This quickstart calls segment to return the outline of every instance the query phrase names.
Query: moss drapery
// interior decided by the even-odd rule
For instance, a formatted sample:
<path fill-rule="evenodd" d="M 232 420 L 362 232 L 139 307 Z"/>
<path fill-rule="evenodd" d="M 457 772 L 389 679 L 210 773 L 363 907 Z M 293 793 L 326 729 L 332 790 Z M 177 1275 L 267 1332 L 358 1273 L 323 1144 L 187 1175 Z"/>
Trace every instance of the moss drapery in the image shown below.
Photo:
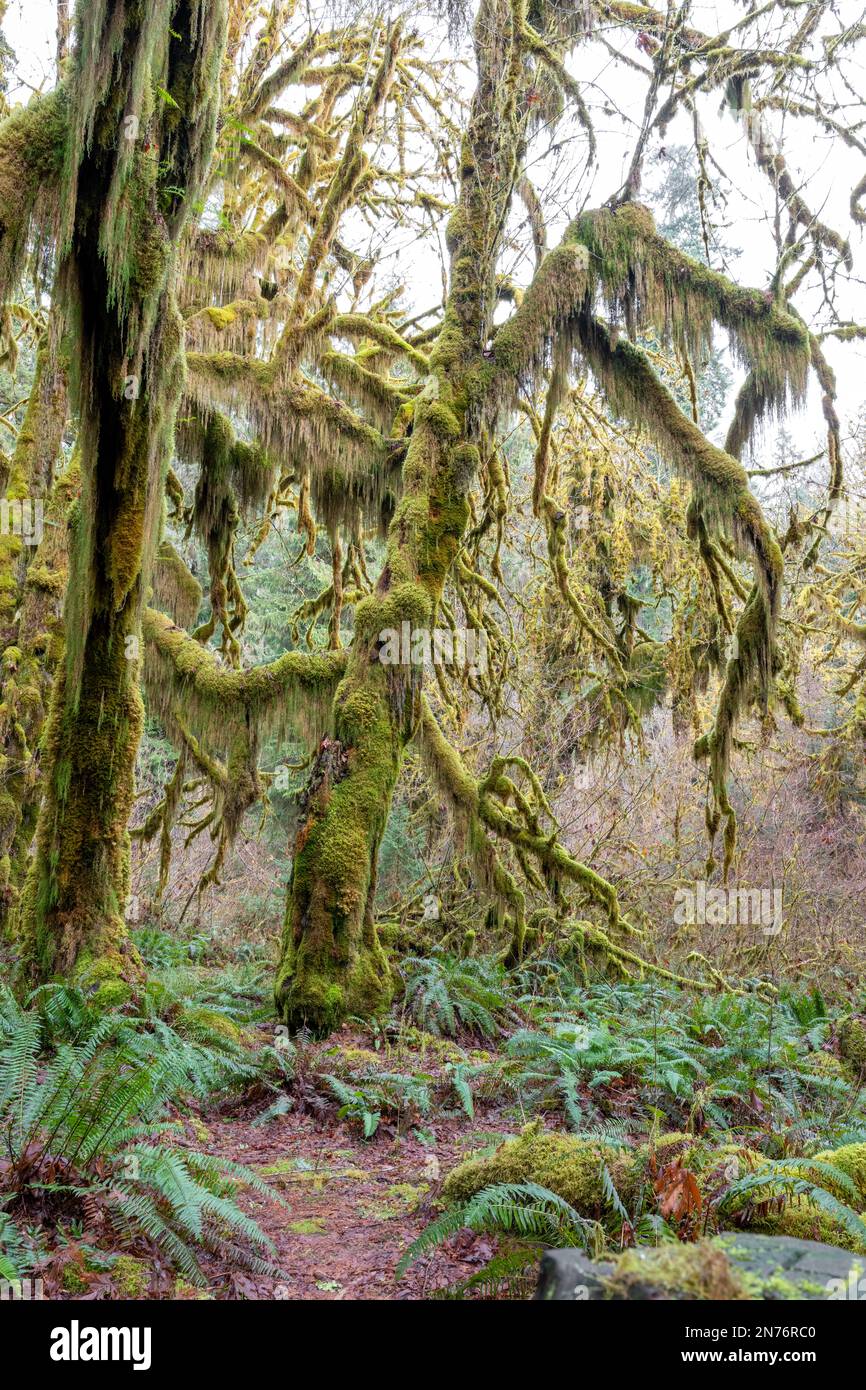
<path fill-rule="evenodd" d="M 140 968 L 124 929 L 130 853 L 126 828 L 134 792 L 134 763 L 144 717 L 139 685 L 140 612 L 158 536 L 163 492 L 183 374 L 182 327 L 173 294 L 178 241 L 209 164 L 215 138 L 220 69 L 226 30 L 226 4 L 190 0 L 97 0 L 78 9 L 74 67 L 70 77 L 60 214 L 58 292 L 75 342 L 76 394 L 80 417 L 81 498 L 72 523 L 70 583 L 65 612 L 66 656 L 55 683 L 43 748 L 44 792 L 38 823 L 36 857 L 23 894 L 19 926 L 24 968 L 31 979 L 45 979 L 58 972 L 98 982 L 101 990 L 119 990 Z"/>

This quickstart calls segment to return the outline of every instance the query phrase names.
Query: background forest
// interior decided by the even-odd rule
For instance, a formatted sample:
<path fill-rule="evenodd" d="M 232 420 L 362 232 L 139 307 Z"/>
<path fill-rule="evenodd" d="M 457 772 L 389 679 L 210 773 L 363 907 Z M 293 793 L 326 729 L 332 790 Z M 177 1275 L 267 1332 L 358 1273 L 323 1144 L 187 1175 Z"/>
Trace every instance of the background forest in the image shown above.
<path fill-rule="evenodd" d="M 0 1027 L 0 1277 L 60 1298 L 515 1298 L 532 1296 L 540 1248 L 565 1244 L 620 1257 L 621 1287 L 635 1275 L 628 1252 L 648 1248 L 671 1286 L 704 1298 L 753 1298 L 712 1242 L 727 1229 L 798 1235 L 866 1254 L 866 924 L 866 397 L 864 14 L 853 0 L 648 6 L 608 0 L 497 0 L 401 5 L 249 0 L 95 0 L 21 7 L 0 1 Z"/>

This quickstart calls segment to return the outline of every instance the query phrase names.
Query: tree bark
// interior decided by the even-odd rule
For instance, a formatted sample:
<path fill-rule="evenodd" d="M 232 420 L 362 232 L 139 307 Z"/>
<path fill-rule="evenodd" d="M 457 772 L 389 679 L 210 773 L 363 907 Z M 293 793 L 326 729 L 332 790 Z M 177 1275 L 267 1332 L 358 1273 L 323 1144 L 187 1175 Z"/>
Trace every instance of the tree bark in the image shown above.
<path fill-rule="evenodd" d="M 223 2 L 103 0 L 80 11 L 70 105 L 70 142 L 78 157 L 62 208 L 66 242 L 58 276 L 59 290 L 78 334 L 81 471 L 81 498 L 72 526 L 69 588 L 65 611 L 66 656 L 55 683 L 42 754 L 46 767 L 35 858 L 22 898 L 20 930 L 25 974 L 32 980 L 70 975 L 109 1007 L 124 998 L 141 965 L 125 931 L 124 912 L 129 883 L 128 820 L 133 800 L 135 760 L 143 723 L 139 678 L 140 617 L 160 527 L 163 493 L 183 375 L 182 323 L 173 297 L 176 252 L 189 211 L 195 204 L 213 149 L 226 16 Z"/>
<path fill-rule="evenodd" d="M 515 181 L 522 131 L 519 107 L 521 72 L 515 13 L 510 0 L 482 0 L 475 27 L 478 82 L 463 148 L 460 201 L 449 223 L 450 284 L 443 329 L 431 357 L 431 373 L 418 400 L 403 473 L 403 494 L 389 531 L 386 561 L 373 594 L 358 604 L 349 666 L 333 703 L 333 736 L 322 743 L 302 805 L 303 817 L 296 844 L 276 986 L 277 1007 L 290 1026 L 307 1026 L 324 1033 L 352 1013 L 370 1016 L 388 1005 L 392 989 L 387 961 L 375 934 L 374 913 L 377 857 L 404 751 L 417 726 L 419 686 L 410 667 L 384 665 L 380 659 L 383 630 L 430 629 L 469 516 L 467 494 L 479 462 L 479 442 L 489 421 L 494 372 L 486 350 L 495 304 L 495 269 L 501 233 Z"/>
<path fill-rule="evenodd" d="M 0 931 L 5 929 L 17 902 L 35 826 L 35 813 L 38 802 L 36 750 L 42 730 L 52 667 L 56 661 L 66 566 L 65 541 L 68 489 L 53 486 L 54 465 L 58 457 L 67 413 L 66 364 L 51 327 L 38 348 L 30 399 L 16 444 L 6 485 L 7 498 L 26 508 L 29 521 L 39 523 L 42 537 L 34 529 L 32 549 L 15 535 L 0 535 L 0 777 Z"/>

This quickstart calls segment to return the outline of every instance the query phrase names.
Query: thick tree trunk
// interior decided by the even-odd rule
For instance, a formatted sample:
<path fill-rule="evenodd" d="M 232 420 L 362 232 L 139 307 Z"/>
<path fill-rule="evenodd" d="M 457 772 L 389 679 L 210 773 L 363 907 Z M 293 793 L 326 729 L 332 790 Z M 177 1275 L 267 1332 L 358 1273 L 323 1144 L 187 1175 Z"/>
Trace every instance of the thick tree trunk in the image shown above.
<path fill-rule="evenodd" d="M 46 773 L 38 824 L 36 857 L 23 894 L 21 933 L 27 971 L 33 980 L 74 973 L 86 986 L 102 981 L 101 1003 L 109 1004 L 124 996 L 118 981 L 136 976 L 139 964 L 125 933 L 125 905 L 129 890 L 129 852 L 127 825 L 133 801 L 135 759 L 144 721 L 139 685 L 139 623 L 147 556 L 154 543 L 159 516 L 158 495 L 166 459 L 147 402 L 158 398 L 169 421 L 177 406 L 181 347 L 180 325 L 167 294 L 161 296 L 159 337 L 154 335 L 138 401 L 126 401 L 114 384 L 124 380 L 124 326 L 106 309 L 107 287 L 95 242 L 89 257 L 79 249 L 79 263 L 90 261 L 89 287 L 82 302 L 88 336 L 98 345 L 92 380 L 98 409 L 98 437 L 82 448 L 82 498 L 74 514 L 70 546 L 70 584 L 66 608 L 66 653 L 55 683 L 43 748 Z"/>
<path fill-rule="evenodd" d="M 401 758 L 403 741 L 387 687 L 384 668 L 358 664 L 345 676 L 334 703 L 334 736 L 322 742 L 303 801 L 304 820 L 297 837 L 276 993 L 279 1010 L 291 1024 L 326 1032 L 348 1014 L 372 1016 L 390 1000 L 389 967 L 376 937 L 373 915 L 377 857 Z"/>
<path fill-rule="evenodd" d="M 323 740 L 302 803 L 303 821 L 297 837 L 276 993 L 279 1010 L 291 1024 L 327 1031 L 348 1014 L 372 1016 L 390 1001 L 390 981 L 387 963 L 376 937 L 373 915 L 378 853 L 406 744 L 413 735 L 418 715 L 418 685 L 411 668 L 380 661 L 384 631 L 400 631 L 405 621 L 415 630 L 429 628 L 469 513 L 454 471 L 462 457 L 456 415 L 439 402 L 429 399 L 419 404 L 405 472 L 417 480 L 401 501 L 390 533 L 387 563 L 373 594 L 358 605 L 349 667 L 334 699 L 333 736 Z"/>
<path fill-rule="evenodd" d="M 413 735 L 418 719 L 418 689 L 409 667 L 384 665 L 379 659 L 384 630 L 430 629 L 469 516 L 467 494 L 479 462 L 478 444 L 491 409 L 492 366 L 485 353 L 495 304 L 495 269 L 500 236 L 513 186 L 521 135 L 518 100 L 521 75 L 510 0 L 482 0 L 475 28 L 479 79 L 463 150 L 461 196 L 448 228 L 451 280 L 444 325 L 431 359 L 431 373 L 415 406 L 412 433 L 403 472 L 403 494 L 389 532 L 386 563 L 373 594 L 358 605 L 349 668 L 334 700 L 333 737 L 322 744 L 304 800 L 302 824 L 297 837 L 276 988 L 277 1008 L 289 1024 L 327 1032 L 349 1013 L 371 1016 L 389 1003 L 391 988 L 386 958 L 376 938 L 373 914 L 377 857 L 406 743 Z"/>
<path fill-rule="evenodd" d="M 69 138 L 77 154 L 73 200 L 65 206 L 69 242 L 59 274 L 60 287 L 77 328 L 80 355 L 81 499 L 72 527 L 69 588 L 65 614 L 66 659 L 57 678 L 44 740 L 45 784 L 37 831 L 37 853 L 22 896 L 20 929 L 25 973 L 34 980 L 70 974 L 108 1006 L 122 999 L 141 966 L 125 932 L 124 911 L 129 885 L 128 820 L 134 793 L 134 767 L 144 717 L 139 684 L 140 617 L 152 558 L 158 541 L 163 493 L 183 375 L 183 329 L 172 291 L 176 252 L 188 210 L 194 205 L 213 147 L 226 14 L 222 1 L 160 0 L 156 3 L 105 1 L 80 12 Z M 149 75 L 142 84 L 136 75 L 143 64 Z M 163 84 L 171 100 L 158 96 Z"/>

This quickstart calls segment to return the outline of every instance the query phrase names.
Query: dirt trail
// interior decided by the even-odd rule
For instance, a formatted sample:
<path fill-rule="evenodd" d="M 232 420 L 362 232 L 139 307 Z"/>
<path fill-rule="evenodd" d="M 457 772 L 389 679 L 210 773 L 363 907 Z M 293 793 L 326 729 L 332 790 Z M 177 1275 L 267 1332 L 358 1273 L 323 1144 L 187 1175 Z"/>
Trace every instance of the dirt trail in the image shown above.
<path fill-rule="evenodd" d="M 257 1128 L 250 1119 L 206 1120 L 210 1136 L 209 1151 L 253 1167 L 281 1194 L 286 1206 L 249 1192 L 240 1201 L 275 1243 L 284 1277 L 281 1284 L 210 1264 L 215 1297 L 307 1299 L 418 1299 L 472 1274 L 495 1254 L 495 1242 L 463 1231 L 448 1246 L 421 1260 L 397 1282 L 394 1269 L 406 1248 L 437 1213 L 431 1206 L 440 1175 L 500 1130 L 482 1120 L 439 1120 L 428 1129 L 436 1141 L 428 1146 L 411 1135 L 396 1135 L 383 1130 L 368 1142 L 354 1137 L 347 1124 L 290 1114 Z"/>
<path fill-rule="evenodd" d="M 305 1299 L 420 1299 L 471 1276 L 497 1252 L 495 1240 L 465 1230 L 432 1253 L 419 1259 L 398 1282 L 394 1270 L 405 1250 L 442 1210 L 434 1204 L 442 1178 L 460 1161 L 514 1129 L 514 1115 L 486 1103 L 472 1119 L 448 1101 L 423 1117 L 409 1116 L 397 1127 L 384 1114 L 374 1137 L 365 1141 L 356 1122 L 337 1116 L 337 1104 L 325 1099 L 321 1088 L 302 1080 L 289 1095 L 292 1108 L 284 1115 L 256 1124 L 273 1100 L 271 1093 L 203 1113 L 190 1124 L 186 1142 L 254 1169 L 283 1200 L 275 1202 L 247 1188 L 237 1199 L 276 1245 L 276 1264 L 285 1273 L 281 1282 L 252 1276 L 215 1259 L 202 1262 L 214 1297 Z M 379 1057 L 381 1067 L 424 1074 L 434 1094 L 450 1044 L 431 1039 L 418 1050 L 399 1048 Z M 337 1056 L 375 1058 L 369 1050 L 371 1038 L 346 1027 L 322 1044 L 311 1046 L 303 1071 L 333 1071 Z M 271 1042 L 270 1030 L 261 1024 L 262 1041 Z"/>

